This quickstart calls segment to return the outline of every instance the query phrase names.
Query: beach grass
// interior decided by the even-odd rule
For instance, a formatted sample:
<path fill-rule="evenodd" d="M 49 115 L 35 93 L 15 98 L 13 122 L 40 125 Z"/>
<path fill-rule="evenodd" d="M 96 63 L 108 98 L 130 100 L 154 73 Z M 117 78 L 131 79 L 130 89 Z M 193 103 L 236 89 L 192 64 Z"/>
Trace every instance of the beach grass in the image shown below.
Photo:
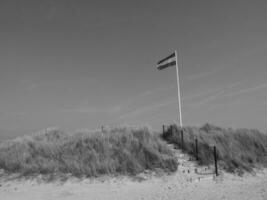
<path fill-rule="evenodd" d="M 147 170 L 154 170 L 159 168 L 167 172 L 174 172 L 177 168 L 177 162 L 172 151 L 160 137 L 155 135 L 146 127 L 116 127 L 108 130 L 94 131 L 80 131 L 73 134 L 66 133 L 58 129 L 47 129 L 39 133 L 14 139 L 14 140 L 5 141 L 0 144 L 0 168 L 10 173 L 18 173 L 23 175 L 44 174 L 53 174 L 57 173 L 70 174 L 78 177 L 82 176 L 91 177 L 95 177 L 106 174 L 118 175 L 122 174 L 129 175 L 134 175 Z"/>
<path fill-rule="evenodd" d="M 162 136 L 167 142 L 174 144 L 179 148 L 181 148 L 181 130 L 183 130 L 184 140 L 183 151 L 195 157 L 196 155 L 196 150 L 195 139 L 198 139 L 198 163 L 201 165 L 209 165 L 214 163 L 214 146 L 216 146 L 219 166 L 229 172 L 237 172 L 242 174 L 244 171 L 251 172 L 255 168 L 267 166 L 267 134 L 261 132 L 255 129 L 241 129 L 223 128 L 215 126 L 211 124 L 206 124 L 201 127 L 189 127 L 181 128 L 174 125 L 168 128 L 166 132 Z"/>

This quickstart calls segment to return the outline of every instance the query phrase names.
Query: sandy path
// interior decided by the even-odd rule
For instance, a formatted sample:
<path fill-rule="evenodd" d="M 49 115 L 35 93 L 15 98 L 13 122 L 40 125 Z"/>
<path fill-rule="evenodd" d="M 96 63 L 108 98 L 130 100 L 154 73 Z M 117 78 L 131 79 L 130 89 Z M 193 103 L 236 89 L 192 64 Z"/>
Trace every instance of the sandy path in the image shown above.
<path fill-rule="evenodd" d="M 11 180 L 7 181 L 4 177 L 0 179 L 0 200 L 26 200 L 30 199 L 41 200 L 52 200 L 56 199 L 63 200 L 80 200 L 97 199 L 101 200 L 110 199 L 117 199 L 122 200 L 127 199 L 131 200 L 142 199 L 160 199 L 173 200 L 175 199 L 210 200 L 223 199 L 244 200 L 248 199 L 263 200 L 267 200 L 267 170 L 260 171 L 255 175 L 247 175 L 240 177 L 225 173 L 221 173 L 220 177 L 214 177 L 214 175 L 209 173 L 212 169 L 197 168 L 193 161 L 188 161 L 189 157 L 182 154 L 179 150 L 175 150 L 180 164 L 178 170 L 175 174 L 169 175 L 156 176 L 150 173 L 146 173 L 139 175 L 134 180 L 127 177 L 113 178 L 104 177 L 96 179 L 87 179 L 79 180 L 71 177 L 67 182 L 40 183 L 38 179 L 32 180 Z M 199 173 L 199 172 L 207 173 L 205 175 Z M 194 173 L 196 168 L 198 173 Z"/>

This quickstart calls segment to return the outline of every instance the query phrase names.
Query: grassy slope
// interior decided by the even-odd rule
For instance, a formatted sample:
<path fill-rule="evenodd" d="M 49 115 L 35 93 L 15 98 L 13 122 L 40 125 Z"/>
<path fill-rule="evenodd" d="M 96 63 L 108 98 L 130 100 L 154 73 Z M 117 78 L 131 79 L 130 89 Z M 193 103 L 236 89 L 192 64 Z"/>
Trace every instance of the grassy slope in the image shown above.
<path fill-rule="evenodd" d="M 151 134 L 147 128 L 135 128 L 124 127 L 120 128 L 115 128 L 108 131 L 100 132 L 82 132 L 70 135 L 56 129 L 48 130 L 38 134 L 0 143 L 0 168 L 10 172 L 17 172 L 26 175 L 37 174 L 69 173 L 75 176 L 96 176 L 104 174 L 136 174 L 146 169 L 150 169 L 161 168 L 169 172 L 177 170 L 177 163 L 172 152 L 160 138 Z"/>
<path fill-rule="evenodd" d="M 192 127 L 188 127 L 184 128 L 184 151 L 192 155 L 195 155 L 195 138 L 198 138 L 199 160 L 199 164 L 206 165 L 213 163 L 213 147 L 215 144 L 217 149 L 219 160 L 219 165 L 228 171 L 232 172 L 239 171 L 237 172 L 251 171 L 254 167 L 261 166 L 267 166 L 267 135 L 260 132 L 258 130 L 242 129 L 232 130 L 234 129 L 225 129 L 208 124 L 207 124 L 200 128 Z M 180 138 L 180 128 L 174 127 L 172 132 L 170 128 L 167 131 L 163 136 L 164 139 L 181 147 Z"/>

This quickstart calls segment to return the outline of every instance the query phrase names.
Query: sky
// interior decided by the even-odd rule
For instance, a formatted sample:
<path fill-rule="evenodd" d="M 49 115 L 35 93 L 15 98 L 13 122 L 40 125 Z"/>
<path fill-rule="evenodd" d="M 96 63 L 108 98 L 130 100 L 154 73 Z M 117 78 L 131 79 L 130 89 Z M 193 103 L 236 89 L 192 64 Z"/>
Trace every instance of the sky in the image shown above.
<path fill-rule="evenodd" d="M 267 102 L 267 11 L 267 1 L 226 0 L 222 1 L 212 0 L 195 1 L 191 0 L 148 0 L 144 1 L 134 0 L 112 1 L 30 0 L 25 1 L 13 0 L 0 0 L 0 138 L 20 136 L 50 127 L 60 127 L 67 130 L 97 129 L 101 126 L 115 126 L 123 124 L 138 126 L 147 125 L 156 130 L 161 128 L 162 124 L 178 123 L 178 104 L 175 66 L 159 71 L 155 68 L 157 62 L 177 49 L 178 57 L 182 103 L 183 125 L 198 126 L 207 122 L 224 127 L 243 128 L 257 128 L 266 132 Z"/>

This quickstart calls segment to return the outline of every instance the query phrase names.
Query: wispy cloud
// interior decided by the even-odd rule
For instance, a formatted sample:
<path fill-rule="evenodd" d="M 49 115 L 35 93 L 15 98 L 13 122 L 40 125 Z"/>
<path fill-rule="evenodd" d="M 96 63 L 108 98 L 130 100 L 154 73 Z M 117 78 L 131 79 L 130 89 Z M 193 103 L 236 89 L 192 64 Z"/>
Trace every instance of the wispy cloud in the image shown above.
<path fill-rule="evenodd" d="M 119 106 L 115 105 L 116 106 L 108 107 L 103 107 L 83 106 L 78 107 L 70 108 L 61 109 L 60 112 L 81 113 L 79 114 L 99 114 L 114 115 L 119 113 L 124 109 L 123 106 Z"/>
<path fill-rule="evenodd" d="M 126 100 L 122 103 L 120 105 L 116 105 L 111 108 L 110 110 L 111 110 L 113 114 L 118 114 L 128 109 L 134 104 L 140 100 L 142 100 L 151 96 L 157 93 L 159 93 L 163 91 L 172 89 L 176 86 L 168 86 L 164 87 L 161 87 L 148 90 L 136 95 L 133 97 Z"/>
<path fill-rule="evenodd" d="M 182 101 L 192 101 L 197 100 L 202 97 L 206 97 L 218 92 L 222 90 L 220 87 L 220 89 L 216 88 L 218 89 L 210 89 L 203 92 L 191 94 L 192 95 L 182 96 Z"/>
<path fill-rule="evenodd" d="M 25 87 L 25 91 L 26 90 L 28 91 L 33 90 L 41 86 L 42 85 L 35 83 L 33 83 Z"/>
<path fill-rule="evenodd" d="M 223 90 L 218 91 L 213 94 L 206 97 L 196 102 L 187 104 L 185 105 L 189 106 L 198 106 L 209 103 L 210 102 L 217 99 L 223 94 L 224 94 L 226 90 L 222 89 Z"/>
<path fill-rule="evenodd" d="M 254 92 L 262 89 L 266 89 L 267 87 L 267 83 L 262 83 L 264 84 L 260 84 L 256 86 L 243 89 L 230 93 L 223 95 L 223 97 L 232 97 L 237 96 L 242 94 Z"/>
<path fill-rule="evenodd" d="M 45 87 L 52 87 L 60 85 L 64 85 L 64 82 L 60 80 L 53 80 L 55 81 L 50 80 L 52 81 L 32 82 L 28 83 L 25 87 L 24 89 L 27 91 L 32 91 Z"/>
<path fill-rule="evenodd" d="M 39 81 L 26 80 L 21 84 L 25 85 L 24 90 L 29 91 L 38 90 L 36 89 L 44 88 L 48 88 L 61 87 L 59 88 L 67 87 L 75 85 L 88 84 L 94 84 L 97 80 L 97 79 L 90 77 L 91 78 L 85 77 L 78 77 L 80 78 L 76 80 L 75 77 L 72 79 L 64 79 L 48 80 L 50 81 L 45 80 Z"/>
<path fill-rule="evenodd" d="M 106 112 L 106 110 L 102 108 L 95 107 L 91 107 L 87 106 L 89 107 L 82 107 L 70 108 L 62 109 L 59 111 L 64 112 L 78 113 L 89 114 L 94 114 L 104 112 Z"/>
<path fill-rule="evenodd" d="M 173 99 L 160 103 L 144 107 L 137 109 L 134 110 L 122 115 L 115 119 L 113 120 L 116 121 L 121 121 L 119 120 L 126 119 L 136 117 L 152 111 L 158 110 L 159 108 L 167 106 L 173 104 L 177 102 L 177 100 L 178 99 L 174 98 Z"/>
<path fill-rule="evenodd" d="M 145 98 L 148 96 L 149 96 L 155 93 L 158 89 L 156 88 L 157 89 L 148 90 L 139 94 L 136 95 L 132 98 L 127 99 L 123 104 L 125 106 L 129 106 L 131 104 L 135 103 L 138 99 Z"/>
<path fill-rule="evenodd" d="M 111 121 L 116 122 L 125 119 L 134 118 L 157 110 L 163 107 L 171 105 L 177 103 L 177 96 L 173 97 L 170 99 L 163 102 L 152 104 L 154 105 L 149 105 L 136 109 L 131 109 L 129 112 L 129 106 L 139 99 L 145 98 L 150 95 L 151 95 L 159 89 L 149 90 L 143 93 L 139 94 L 136 98 L 128 100 L 124 104 L 120 105 L 115 105 L 112 107 L 106 108 L 100 107 L 102 108 L 92 107 L 82 107 L 70 109 L 65 109 L 64 112 L 75 112 L 93 114 L 100 113 L 104 113 L 110 115 L 115 115 L 120 116 Z M 182 100 L 182 107 L 186 107 L 199 106 L 210 103 L 216 100 L 227 97 L 237 96 L 237 95 L 251 92 L 262 89 L 267 88 L 267 83 L 244 89 L 229 93 L 232 89 L 241 84 L 241 81 L 227 86 L 223 88 L 211 89 L 201 93 L 185 96 Z M 122 114 L 120 113 L 126 112 L 127 113 Z M 192 101 L 190 102 L 187 101 Z"/>
<path fill-rule="evenodd" d="M 241 84 L 241 82 L 236 82 L 236 83 L 226 86 L 226 87 L 209 90 L 205 92 L 190 96 L 186 99 L 187 98 L 183 99 L 186 101 L 191 100 L 194 102 L 192 103 L 187 103 L 186 106 L 198 106 L 206 104 L 211 102 L 224 96 L 228 91 Z"/>
<path fill-rule="evenodd" d="M 239 105 L 240 107 L 241 103 L 243 105 L 247 103 L 243 101 L 239 101 L 235 100 L 237 101 L 232 101 L 228 102 L 230 101 L 218 103 L 210 105 L 207 109 L 206 107 L 206 111 L 211 110 L 217 109 L 219 108 L 223 108 L 221 107 L 225 108 L 228 107 L 228 108 L 232 106 L 236 106 Z"/>
<path fill-rule="evenodd" d="M 1 119 L 15 118 L 19 118 L 26 117 L 28 113 L 24 112 L 14 111 L 0 111 Z"/>
<path fill-rule="evenodd" d="M 220 67 L 222 68 L 216 67 L 218 68 L 215 68 L 211 70 L 207 71 L 194 74 L 189 75 L 185 77 L 186 79 L 193 80 L 204 78 L 208 76 L 210 76 L 222 70 L 224 68 Z"/>
<path fill-rule="evenodd" d="M 219 98 L 229 90 L 242 83 L 238 82 L 224 88 L 214 89 L 209 90 L 201 93 L 191 95 L 183 97 L 182 100 L 182 107 L 188 107 L 197 106 L 209 103 L 210 102 Z M 169 106 L 173 104 L 178 103 L 177 97 L 175 96 L 168 100 L 156 104 L 150 105 L 130 111 L 125 114 L 121 115 L 117 118 L 112 121 L 119 121 L 125 119 L 134 118 L 157 110 L 163 107 Z M 193 101 L 192 103 L 188 103 L 187 101 Z"/>
<path fill-rule="evenodd" d="M 256 86 L 243 89 L 238 90 L 233 92 L 227 92 L 233 87 L 219 91 L 208 97 L 199 102 L 200 103 L 192 104 L 193 105 L 201 105 L 209 103 L 214 100 L 216 100 L 226 98 L 233 97 L 244 94 L 248 94 L 252 92 L 258 91 L 263 89 L 267 89 L 267 83 L 263 83 Z M 210 109 L 218 108 L 218 107 L 234 105 L 237 103 L 239 104 L 242 102 L 238 101 L 231 101 L 233 102 L 222 103 L 210 106 Z"/>

